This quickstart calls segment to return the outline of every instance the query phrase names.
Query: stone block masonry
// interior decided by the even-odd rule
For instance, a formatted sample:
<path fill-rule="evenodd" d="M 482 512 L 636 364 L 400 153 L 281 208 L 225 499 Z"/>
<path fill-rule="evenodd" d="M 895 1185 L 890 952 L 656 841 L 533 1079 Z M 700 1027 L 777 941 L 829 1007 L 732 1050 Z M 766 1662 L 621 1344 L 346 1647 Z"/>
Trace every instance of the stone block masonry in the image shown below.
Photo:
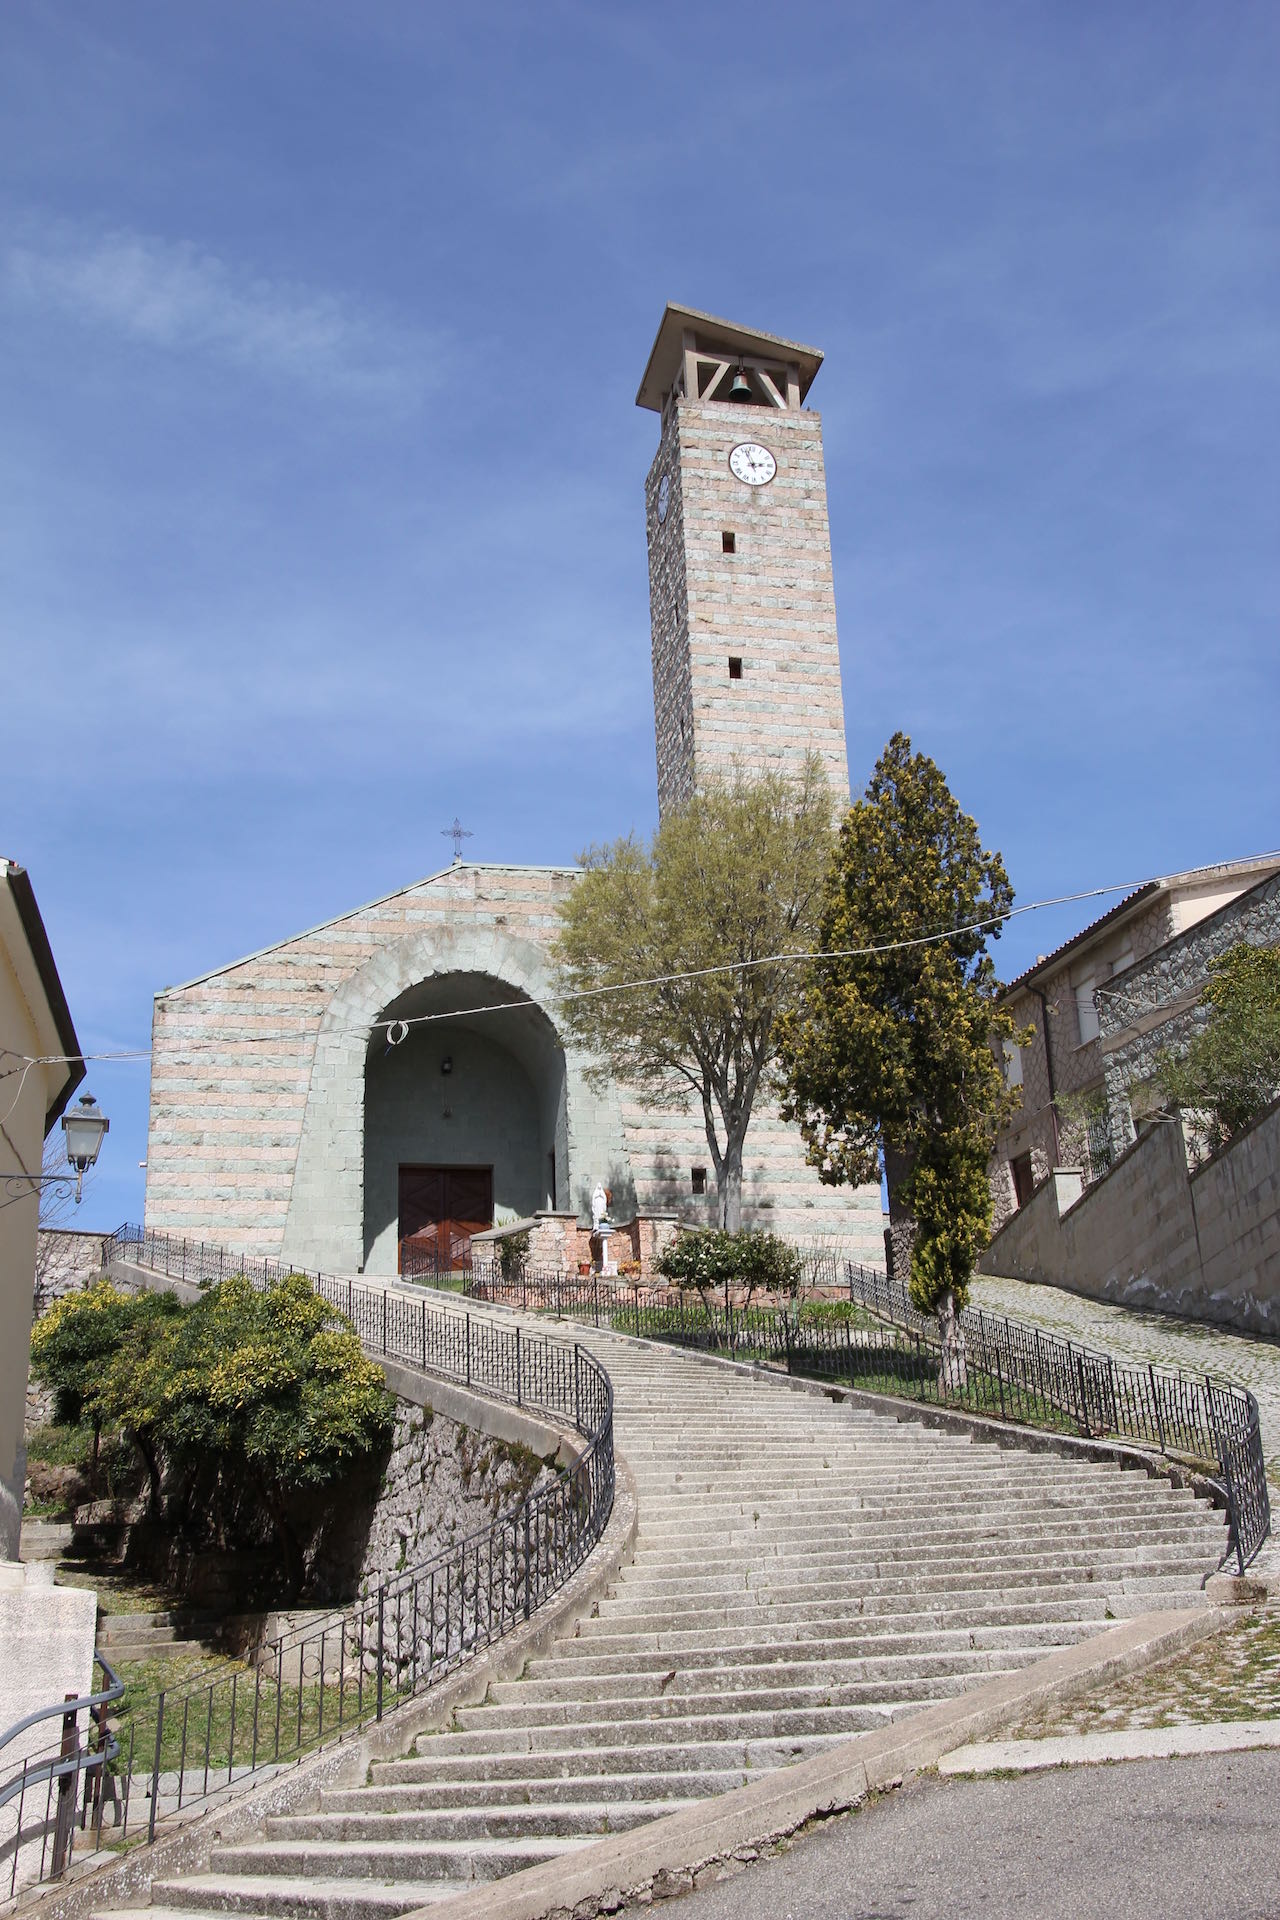
<path fill-rule="evenodd" d="M 1109 1174 L 1083 1193 L 1080 1174 L 1059 1169 L 1000 1231 L 979 1264 L 983 1273 L 1056 1284 L 1117 1304 L 1153 1309 L 1280 1338 L 1280 1106 L 1278 1102 L 1247 1132 L 1193 1174 L 1189 1174 L 1182 1128 L 1172 1123 L 1154 1125 L 1118 1161 Z"/>
<path fill-rule="evenodd" d="M 680 804 L 699 782 L 729 774 L 736 760 L 753 770 L 796 773 L 809 750 L 818 752 L 841 804 L 849 790 L 820 416 L 813 412 L 683 401 L 670 409 L 647 485 L 654 685 L 660 808 Z M 731 448 L 746 439 L 758 439 L 778 461 L 771 483 L 753 488 L 736 479 L 728 466 Z M 666 518 L 657 517 L 663 479 L 668 487 Z"/>
<path fill-rule="evenodd" d="M 527 1494 L 551 1484 L 556 1474 L 525 1450 L 467 1427 L 430 1409 L 398 1401 L 392 1441 L 372 1514 L 356 1515 L 330 1569 L 317 1569 L 336 1599 L 367 1596 L 405 1570 L 417 1567 L 519 1506 Z"/>

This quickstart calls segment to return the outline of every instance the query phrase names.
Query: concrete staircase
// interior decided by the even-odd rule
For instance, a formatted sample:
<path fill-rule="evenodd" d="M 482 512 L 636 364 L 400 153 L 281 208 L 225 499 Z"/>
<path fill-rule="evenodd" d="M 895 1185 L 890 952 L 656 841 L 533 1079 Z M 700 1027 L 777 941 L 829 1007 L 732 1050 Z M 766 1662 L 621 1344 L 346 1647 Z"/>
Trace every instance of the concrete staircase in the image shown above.
<path fill-rule="evenodd" d="M 112 1664 L 181 1656 L 213 1664 L 222 1657 L 215 1644 L 221 1622 L 218 1616 L 164 1608 L 153 1612 L 112 1610 L 110 1593 L 100 1593 L 97 1645 Z"/>
<path fill-rule="evenodd" d="M 1185 1492 L 1117 1467 L 998 1447 L 795 1391 L 780 1379 L 706 1364 L 670 1349 L 586 1335 L 615 1380 L 617 1442 L 636 1477 L 640 1515 L 636 1553 L 594 1615 L 517 1680 L 492 1687 L 484 1704 L 457 1711 L 453 1730 L 420 1736 L 410 1757 L 375 1765 L 368 1785 L 324 1792 L 314 1812 L 268 1820 L 258 1841 L 215 1849 L 208 1871 L 155 1883 L 151 1920 L 211 1912 L 324 1920 L 378 1920 L 551 1858 L 802 1757 L 824 1745 L 954 1694 L 1143 1610 L 1192 1604 L 1226 1544 L 1223 1518 Z"/>

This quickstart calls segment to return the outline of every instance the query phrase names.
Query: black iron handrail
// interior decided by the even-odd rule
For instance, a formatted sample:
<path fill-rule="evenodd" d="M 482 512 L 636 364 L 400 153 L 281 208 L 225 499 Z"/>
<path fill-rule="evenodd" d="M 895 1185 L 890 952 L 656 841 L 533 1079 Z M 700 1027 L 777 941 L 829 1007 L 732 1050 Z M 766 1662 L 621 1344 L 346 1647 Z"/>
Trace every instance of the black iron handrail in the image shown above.
<path fill-rule="evenodd" d="M 126 1702 L 118 1748 L 107 1758 L 121 1842 L 140 1830 L 153 1840 L 159 1822 L 242 1779 L 288 1764 L 381 1718 L 532 1616 L 580 1567 L 607 1527 L 614 1497 L 613 1390 L 606 1371 L 585 1348 L 495 1323 L 460 1306 L 451 1311 L 375 1282 L 309 1273 L 320 1295 L 350 1318 L 368 1351 L 552 1418 L 586 1442 L 572 1465 L 514 1509 L 417 1566 L 394 1575 L 356 1604 L 311 1620 L 258 1649 L 249 1667 L 228 1662 L 138 1702 Z M 126 1226 L 110 1238 L 109 1253 L 170 1277 L 202 1282 L 242 1272 L 260 1286 L 300 1269 L 278 1262 L 247 1259 L 214 1246 Z M 135 1782 L 146 1793 L 141 1821 L 135 1807 Z"/>
<path fill-rule="evenodd" d="M 1008 1317 L 969 1307 L 958 1316 L 966 1349 L 989 1384 L 994 1377 L 1003 1407 L 1006 1391 L 1016 1408 L 1035 1399 L 1058 1412 L 1083 1434 L 1123 1439 L 1172 1457 L 1210 1465 L 1207 1477 L 1220 1491 L 1228 1515 L 1229 1541 L 1222 1563 L 1234 1556 L 1242 1575 L 1271 1532 L 1270 1502 L 1258 1403 L 1245 1386 L 1150 1363 L 1144 1367 L 1124 1364 L 1108 1354 Z M 939 1321 L 915 1307 L 904 1284 L 877 1270 L 847 1262 L 849 1296 L 935 1352 L 941 1346 Z"/>

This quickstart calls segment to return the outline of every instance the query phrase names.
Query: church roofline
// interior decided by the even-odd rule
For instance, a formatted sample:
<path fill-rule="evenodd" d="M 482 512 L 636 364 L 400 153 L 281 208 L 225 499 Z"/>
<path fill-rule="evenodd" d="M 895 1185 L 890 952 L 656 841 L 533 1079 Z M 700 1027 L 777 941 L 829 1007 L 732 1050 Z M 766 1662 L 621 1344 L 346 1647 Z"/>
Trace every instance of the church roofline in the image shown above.
<path fill-rule="evenodd" d="M 262 947 L 186 980 L 157 991 L 153 997 L 157 1001 L 190 989 L 357 916 L 375 909 L 403 895 L 412 893 L 458 871 L 575 874 L 581 870 L 573 865 L 459 860 L 424 877 Z"/>
<path fill-rule="evenodd" d="M 802 402 L 825 357 L 820 349 L 747 327 L 669 301 L 665 309 L 636 398 L 639 407 L 661 412 L 678 372 L 684 349 L 684 331 L 691 331 L 703 349 L 722 349 L 731 355 L 752 354 L 795 366 L 798 372 L 800 393 Z"/>

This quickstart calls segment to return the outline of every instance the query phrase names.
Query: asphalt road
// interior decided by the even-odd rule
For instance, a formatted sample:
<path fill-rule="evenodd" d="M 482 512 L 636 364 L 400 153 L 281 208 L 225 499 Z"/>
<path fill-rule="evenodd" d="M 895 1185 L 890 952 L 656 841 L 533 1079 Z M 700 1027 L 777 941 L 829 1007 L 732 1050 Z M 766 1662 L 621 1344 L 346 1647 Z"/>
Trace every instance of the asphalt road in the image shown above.
<path fill-rule="evenodd" d="M 737 1877 L 663 1904 L 674 1920 L 1003 1920 L 1251 1920 L 1276 1920 L 1280 1913 L 1280 1752 L 1100 1765 L 997 1779 L 919 1779 L 803 1837 L 785 1854 L 755 1863 Z"/>

